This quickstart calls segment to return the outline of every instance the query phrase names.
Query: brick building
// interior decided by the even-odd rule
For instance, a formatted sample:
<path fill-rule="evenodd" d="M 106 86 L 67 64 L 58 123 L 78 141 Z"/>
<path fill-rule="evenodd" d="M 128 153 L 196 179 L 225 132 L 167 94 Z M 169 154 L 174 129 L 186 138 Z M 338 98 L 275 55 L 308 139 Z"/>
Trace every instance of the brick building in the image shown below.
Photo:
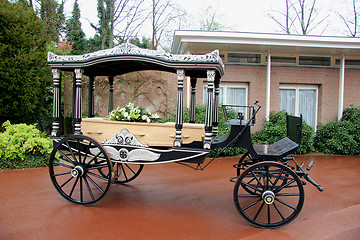
<path fill-rule="evenodd" d="M 302 114 L 305 120 L 311 125 L 315 127 L 319 122 L 326 123 L 333 120 L 340 119 L 343 109 L 351 105 L 360 106 L 360 38 L 306 36 L 228 32 L 186 31 L 175 31 L 172 49 L 172 53 L 180 53 L 202 54 L 218 49 L 225 65 L 225 74 L 222 79 L 220 95 L 223 103 L 230 104 L 239 104 L 243 105 L 250 104 L 257 99 L 264 108 L 259 112 L 258 119 L 265 119 L 273 111 L 285 110 L 290 113 L 297 115 Z M 203 104 L 203 91 L 206 87 L 206 80 L 198 81 L 197 104 Z M 188 83 L 185 87 L 189 96 L 190 91 L 188 78 Z M 257 129 L 261 128 L 261 124 L 257 124 Z"/>

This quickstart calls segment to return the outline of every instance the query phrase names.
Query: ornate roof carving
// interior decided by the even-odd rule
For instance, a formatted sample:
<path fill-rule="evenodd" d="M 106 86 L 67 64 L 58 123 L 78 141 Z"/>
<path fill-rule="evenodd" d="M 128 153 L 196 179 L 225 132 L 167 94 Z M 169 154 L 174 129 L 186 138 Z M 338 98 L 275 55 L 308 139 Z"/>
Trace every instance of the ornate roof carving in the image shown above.
<path fill-rule="evenodd" d="M 126 56 L 130 55 L 139 56 L 144 56 L 152 58 L 156 58 L 164 61 L 173 62 L 182 62 L 195 63 L 199 62 L 204 63 L 218 63 L 223 64 L 218 50 L 214 50 L 213 52 L 207 54 L 201 55 L 179 54 L 174 54 L 152 50 L 140 48 L 132 44 L 128 43 L 124 43 L 113 48 L 98 51 L 81 55 L 57 55 L 51 52 L 48 52 L 48 62 L 55 63 L 65 62 L 68 63 L 77 63 L 86 62 L 95 59 L 114 56 Z"/>

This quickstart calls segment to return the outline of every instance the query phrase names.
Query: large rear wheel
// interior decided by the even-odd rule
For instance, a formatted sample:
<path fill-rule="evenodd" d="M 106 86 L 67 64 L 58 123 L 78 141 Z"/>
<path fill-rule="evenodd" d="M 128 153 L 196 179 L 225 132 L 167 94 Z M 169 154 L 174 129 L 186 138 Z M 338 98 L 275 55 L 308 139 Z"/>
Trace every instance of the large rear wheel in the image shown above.
<path fill-rule="evenodd" d="M 96 141 L 88 137 L 81 135 L 70 135 L 56 144 L 50 156 L 49 169 L 50 177 L 56 189 L 64 198 L 73 203 L 82 205 L 86 205 L 95 203 L 102 199 L 109 191 L 111 184 L 112 164 L 104 148 Z"/>

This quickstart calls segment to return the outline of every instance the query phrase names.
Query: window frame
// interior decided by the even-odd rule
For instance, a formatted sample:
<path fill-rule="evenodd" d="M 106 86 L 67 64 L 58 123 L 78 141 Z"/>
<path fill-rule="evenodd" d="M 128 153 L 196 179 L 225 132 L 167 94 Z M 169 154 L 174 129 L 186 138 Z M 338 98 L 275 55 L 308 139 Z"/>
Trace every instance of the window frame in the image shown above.
<path fill-rule="evenodd" d="M 314 120 L 315 126 L 311 126 L 315 128 L 315 130 L 316 130 L 318 119 L 318 105 L 319 99 L 318 101 L 319 95 L 319 87 L 318 85 L 304 84 L 280 84 L 279 89 L 279 99 L 280 97 L 280 90 L 295 90 L 295 116 L 300 116 L 299 111 L 299 101 L 300 93 L 299 95 L 300 90 L 315 90 L 315 95 L 316 93 L 315 100 L 315 118 Z M 280 104 L 279 102 L 279 106 L 280 108 Z"/>

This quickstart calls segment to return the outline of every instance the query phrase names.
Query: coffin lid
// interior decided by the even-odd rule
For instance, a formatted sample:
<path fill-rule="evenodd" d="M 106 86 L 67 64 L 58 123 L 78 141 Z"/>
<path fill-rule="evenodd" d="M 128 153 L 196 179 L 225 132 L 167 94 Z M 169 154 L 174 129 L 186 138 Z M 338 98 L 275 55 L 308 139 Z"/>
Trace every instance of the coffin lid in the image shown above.
<path fill-rule="evenodd" d="M 224 65 L 219 55 L 219 51 L 215 50 L 210 53 L 202 55 L 178 54 L 173 54 L 165 52 L 160 52 L 155 50 L 143 49 L 129 43 L 124 43 L 113 48 L 98 51 L 81 55 L 57 55 L 49 51 L 47 61 L 51 68 L 56 69 L 60 69 L 64 71 L 72 71 L 79 68 L 83 70 L 85 75 L 90 76 L 115 76 L 135 71 L 150 70 L 157 70 L 176 73 L 177 69 L 184 69 L 186 76 L 198 78 L 206 78 L 207 70 L 215 70 L 217 78 L 221 78 L 224 73 Z"/>

